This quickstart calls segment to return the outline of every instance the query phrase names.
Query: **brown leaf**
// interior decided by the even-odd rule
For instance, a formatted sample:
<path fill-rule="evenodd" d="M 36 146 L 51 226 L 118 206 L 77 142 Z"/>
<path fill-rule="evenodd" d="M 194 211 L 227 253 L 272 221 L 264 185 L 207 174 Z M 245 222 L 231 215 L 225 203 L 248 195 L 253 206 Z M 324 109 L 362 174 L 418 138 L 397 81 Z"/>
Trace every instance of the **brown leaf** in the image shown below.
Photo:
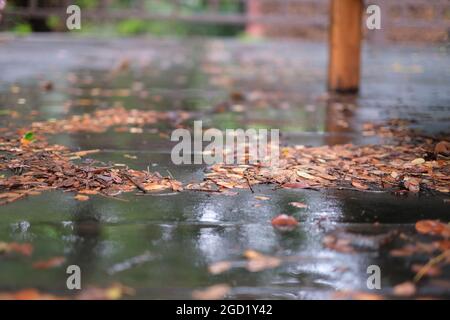
<path fill-rule="evenodd" d="M 80 194 L 78 194 L 73 198 L 79 201 L 85 201 L 89 200 L 89 196 Z"/>
<path fill-rule="evenodd" d="M 405 282 L 395 286 L 393 289 L 393 294 L 397 296 L 404 297 L 408 297 L 413 296 L 416 292 L 416 286 L 411 282 Z"/>
<path fill-rule="evenodd" d="M 435 147 L 434 151 L 436 155 L 441 154 L 445 156 L 446 156 L 450 155 L 450 142 L 444 141 L 440 141 L 442 142 L 437 143 Z"/>
<path fill-rule="evenodd" d="M 273 227 L 284 229 L 285 228 L 292 229 L 298 226 L 298 222 L 294 217 L 286 215 L 287 214 L 282 214 L 272 219 L 271 223 Z"/>
<path fill-rule="evenodd" d="M 220 274 L 231 269 L 232 265 L 232 263 L 228 261 L 220 261 L 215 263 L 214 263 L 209 266 L 208 269 L 209 272 L 214 275 Z"/>
<path fill-rule="evenodd" d="M 281 263 L 282 262 L 280 258 L 268 256 L 253 250 L 245 250 L 244 255 L 248 260 L 246 267 L 248 271 L 252 272 L 256 272 L 268 269 L 272 269 L 278 267 Z"/>
<path fill-rule="evenodd" d="M 0 293 L 0 300 L 61 300 L 65 298 L 55 296 L 53 295 L 42 293 L 36 289 L 31 288 L 29 289 L 25 289 L 12 293 Z"/>
<path fill-rule="evenodd" d="M 310 186 L 309 184 L 302 182 L 298 182 L 294 183 L 286 183 L 282 185 L 283 188 L 298 189 L 302 189 L 309 188 Z"/>
<path fill-rule="evenodd" d="M 415 227 L 418 232 L 423 234 L 438 235 L 442 236 L 446 238 L 450 237 L 450 226 L 449 224 L 445 224 L 439 221 L 435 220 L 423 220 L 416 222 L 416 223 Z"/>
<path fill-rule="evenodd" d="M 194 299 L 201 300 L 216 300 L 223 299 L 228 293 L 231 289 L 230 285 L 224 284 L 219 284 L 200 290 L 196 290 L 192 292 L 192 296 Z"/>
<path fill-rule="evenodd" d="M 297 175 L 303 178 L 310 180 L 315 180 L 316 178 L 316 177 L 304 171 L 298 170 L 297 173 Z"/>
<path fill-rule="evenodd" d="M 355 291 L 340 291 L 342 292 L 338 292 L 333 295 L 333 298 L 343 300 L 372 300 L 383 300 L 384 298 L 380 295 L 372 293 L 363 292 Z"/>
<path fill-rule="evenodd" d="M 324 246 L 328 248 L 339 252 L 346 253 L 351 253 L 355 252 L 354 248 L 351 246 L 351 242 L 350 239 L 338 239 L 336 236 L 332 235 L 328 235 L 324 237 L 323 242 Z"/>
<path fill-rule="evenodd" d="M 47 260 L 38 261 L 34 263 L 33 263 L 32 267 L 35 269 L 47 269 L 61 266 L 66 260 L 64 257 L 54 257 Z"/>
<path fill-rule="evenodd" d="M 300 202 L 290 202 L 289 204 L 295 207 L 300 208 L 305 208 L 309 207 L 304 203 Z"/>
<path fill-rule="evenodd" d="M 362 190 L 366 190 L 370 188 L 365 184 L 356 180 L 352 180 L 352 185 L 356 188 Z"/>
<path fill-rule="evenodd" d="M 0 254 L 3 253 L 9 253 L 13 252 L 21 254 L 25 256 L 29 256 L 32 254 L 33 248 L 31 244 L 27 243 L 21 243 L 23 244 L 13 242 L 11 243 L 0 242 Z"/>
<path fill-rule="evenodd" d="M 84 290 L 75 298 L 78 300 L 116 300 L 120 299 L 125 295 L 134 295 L 135 292 L 134 289 L 124 286 L 121 284 L 117 283 L 105 288 L 90 287 Z"/>

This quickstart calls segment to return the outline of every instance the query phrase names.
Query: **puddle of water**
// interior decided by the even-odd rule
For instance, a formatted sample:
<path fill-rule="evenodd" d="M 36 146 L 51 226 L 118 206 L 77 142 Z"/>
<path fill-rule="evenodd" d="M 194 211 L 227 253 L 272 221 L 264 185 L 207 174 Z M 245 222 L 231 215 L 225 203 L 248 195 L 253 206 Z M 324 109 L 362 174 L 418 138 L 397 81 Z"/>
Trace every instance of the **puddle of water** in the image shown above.
<path fill-rule="evenodd" d="M 448 208 L 443 196 L 399 198 L 389 194 L 344 191 L 274 190 L 269 186 L 258 186 L 253 193 L 241 190 L 236 197 L 192 192 L 166 195 L 121 194 L 122 201 L 95 195 L 88 202 L 78 202 L 70 193 L 48 192 L 0 207 L 0 241 L 32 242 L 35 250 L 32 258 L 0 258 L 0 291 L 34 287 L 67 295 L 65 267 L 38 271 L 31 267 L 31 262 L 56 256 L 65 256 L 67 265 L 76 264 L 82 268 L 82 286 L 107 285 L 116 281 L 137 289 L 137 298 L 189 298 L 193 289 L 220 283 L 232 283 L 231 298 L 315 299 L 331 297 L 336 290 L 366 290 L 367 266 L 377 263 L 382 269 L 384 294 L 394 285 L 413 277 L 407 260 L 389 257 L 388 248 L 368 246 L 357 254 L 343 254 L 324 248 L 322 238 L 330 232 L 350 233 L 364 236 L 375 233 L 385 234 L 391 231 L 413 232 L 413 222 L 424 218 L 450 220 Z M 4 70 L 0 87 L 0 110 L 13 110 L 27 116 L 34 110 L 39 112 L 34 119 L 61 118 L 116 105 L 132 108 L 167 110 L 183 109 L 194 112 L 195 118 L 204 120 L 206 126 L 221 128 L 280 128 L 284 143 L 314 145 L 342 143 L 374 143 L 377 139 L 360 136 L 354 128 L 366 120 L 396 116 L 424 120 L 417 125 L 430 131 L 448 129 L 449 93 L 441 84 L 450 82 L 449 72 L 425 61 L 435 49 L 426 49 L 415 63 L 424 63 L 424 74 L 417 77 L 394 72 L 387 66 L 405 57 L 406 52 L 398 49 L 385 50 L 384 55 L 365 55 L 375 66 L 381 64 L 393 77 L 380 81 L 381 71 L 368 66 L 363 76 L 363 89 L 360 97 L 349 102 L 353 111 L 342 114 L 323 98 L 325 51 L 323 45 L 279 42 L 260 44 L 245 44 L 237 42 L 183 42 L 155 40 L 132 43 L 124 54 L 122 41 L 98 43 L 80 40 L 47 42 L 39 39 L 35 41 L 19 40 L 5 45 L 9 50 L 0 52 L 0 68 Z M 163 175 L 170 174 L 185 184 L 202 178 L 204 166 L 174 166 L 170 160 L 171 143 L 157 132 L 144 131 L 143 135 L 110 131 L 99 134 L 57 134 L 49 140 L 76 149 L 103 149 L 90 157 L 101 161 L 126 164 L 134 168 L 158 171 Z M 270 255 L 295 257 L 275 269 L 252 273 L 242 268 L 234 268 L 220 275 L 209 275 L 207 265 L 221 260 L 244 261 L 242 254 L 245 249 L 254 249 Z M 291 214 L 301 221 L 299 228 L 289 233 L 280 232 L 271 227 L 270 220 L 280 213 Z M 148 262 L 114 274 L 107 273 L 110 267 L 146 252 L 152 255 Z M 131 69 L 108 81 L 111 67 L 126 56 L 131 62 Z M 28 117 L 11 121 L 9 117 L 0 117 L 2 124 L 20 126 L 30 122 Z M 55 86 L 53 91 L 43 92 L 37 84 L 43 79 L 52 80 Z M 229 94 L 238 91 L 246 96 L 246 101 L 234 101 Z M 294 201 L 306 202 L 308 209 L 298 209 L 288 204 Z M 449 58 L 446 53 L 433 56 L 444 65 Z M 157 124 L 161 132 L 170 132 L 171 126 Z M 439 297 L 449 296 L 449 291 L 432 291 Z M 269 196 L 268 201 L 256 200 L 255 195 Z M 346 125 L 336 127 L 336 116 Z M 448 270 L 444 270 L 443 279 L 449 279 Z M 424 81 L 434 74 L 438 75 L 430 82 Z M 43 57 L 37 65 L 35 57 Z"/>

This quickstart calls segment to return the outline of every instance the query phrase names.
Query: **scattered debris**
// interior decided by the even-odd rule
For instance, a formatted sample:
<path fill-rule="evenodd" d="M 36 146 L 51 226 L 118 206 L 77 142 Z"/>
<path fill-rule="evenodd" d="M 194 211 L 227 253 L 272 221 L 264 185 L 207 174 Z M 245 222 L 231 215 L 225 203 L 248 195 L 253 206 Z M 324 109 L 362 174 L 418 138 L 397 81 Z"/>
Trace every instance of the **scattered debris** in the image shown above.
<path fill-rule="evenodd" d="M 0 170 L 9 170 L 14 174 L 0 180 L 0 204 L 10 203 L 29 195 L 37 194 L 41 191 L 52 189 L 61 189 L 65 191 L 71 191 L 80 192 L 74 198 L 81 201 L 89 200 L 87 194 L 101 193 L 109 196 L 131 191 L 137 187 L 145 191 L 157 191 L 167 189 L 182 191 L 181 183 L 169 177 L 162 177 L 158 172 L 140 171 L 129 169 L 117 168 L 109 166 L 95 166 L 93 162 L 76 164 L 70 160 L 75 154 L 63 146 L 55 145 L 50 145 L 41 139 L 25 145 L 11 132 L 0 137 L 0 150 L 5 153 L 0 159 Z M 84 155 L 80 151 L 77 156 Z"/>
<path fill-rule="evenodd" d="M 229 165 L 221 164 L 212 165 L 203 182 L 188 185 L 186 189 L 216 190 L 221 191 L 234 188 L 248 189 L 252 185 L 269 183 L 278 185 L 284 188 L 314 189 L 327 188 L 342 188 L 365 192 L 386 191 L 408 191 L 414 193 L 435 191 L 449 194 L 450 168 L 449 160 L 418 160 L 417 156 L 431 151 L 431 145 L 425 144 L 375 145 L 357 146 L 349 144 L 343 145 L 312 147 L 297 146 L 283 148 L 278 166 L 273 168 L 270 164 Z"/>

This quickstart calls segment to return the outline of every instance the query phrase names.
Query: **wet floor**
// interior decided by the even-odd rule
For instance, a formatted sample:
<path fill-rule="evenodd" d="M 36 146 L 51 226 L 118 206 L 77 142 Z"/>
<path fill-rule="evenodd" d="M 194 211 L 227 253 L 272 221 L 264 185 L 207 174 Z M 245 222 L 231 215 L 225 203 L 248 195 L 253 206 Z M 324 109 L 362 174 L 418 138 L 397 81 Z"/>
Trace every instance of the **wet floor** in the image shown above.
<path fill-rule="evenodd" d="M 382 290 L 374 292 L 390 296 L 394 285 L 413 278 L 412 263 L 426 263 L 426 256 L 395 258 L 388 253 L 401 240 L 395 239 L 386 244 L 378 240 L 396 231 L 415 238 L 414 223 L 422 218 L 450 221 L 448 195 L 398 197 L 387 193 L 334 190 L 325 191 L 276 189 L 272 186 L 258 186 L 253 190 L 239 190 L 238 195 L 230 196 L 196 192 L 166 193 L 141 195 L 136 192 L 121 195 L 119 200 L 93 195 L 86 203 L 75 200 L 73 194 L 54 191 L 31 197 L 0 207 L 0 242 L 31 242 L 35 250 L 31 258 L 0 257 L 0 292 L 32 287 L 57 294 L 74 294 L 66 289 L 65 265 L 76 264 L 82 268 L 82 287 L 107 285 L 118 282 L 136 289 L 137 298 L 190 298 L 193 290 L 221 283 L 232 286 L 227 298 L 265 298 L 298 299 L 332 298 L 337 290 L 367 291 L 367 266 L 379 265 L 382 273 Z M 129 108 L 190 111 L 208 127 L 225 128 L 276 128 L 281 130 L 283 144 L 321 145 L 352 142 L 358 144 L 378 142 L 378 138 L 362 136 L 358 131 L 364 121 L 380 121 L 393 118 L 415 120 L 414 125 L 429 134 L 450 133 L 450 48 L 409 46 L 365 49 L 361 95 L 357 98 L 327 99 L 325 88 L 327 50 L 323 44 L 285 41 L 245 42 L 234 40 L 168 40 L 142 39 L 98 40 L 52 36 L 35 36 L 21 39 L 2 39 L 0 43 L 0 121 L 3 126 L 20 126 L 35 120 L 56 119 L 114 106 Z M 174 165 L 169 157 L 173 144 L 166 139 L 173 128 L 162 123 L 144 128 L 142 133 L 119 132 L 64 134 L 51 135 L 48 140 L 76 149 L 102 149 L 90 157 L 109 163 L 123 163 L 137 169 L 147 169 L 170 175 L 185 184 L 202 179 L 206 167 L 201 165 Z M 252 273 L 239 265 L 247 248 L 282 258 L 280 267 Z M 450 271 L 447 267 L 438 278 L 424 280 L 416 296 L 450 297 Z M 353 253 L 338 253 L 322 245 L 323 236 L 332 234 L 339 237 L 352 236 L 359 249 Z M 269 221 L 280 213 L 291 214 L 300 221 L 300 226 L 292 232 L 276 231 Z M 32 262 L 62 255 L 67 259 L 62 267 L 45 270 L 32 269 Z M 237 266 L 219 275 L 210 275 L 207 267 L 217 261 L 233 261 Z M 123 269 L 124 261 L 145 254 L 146 262 Z M 50 92 L 40 89 L 44 81 L 51 81 L 54 87 Z M 304 202 L 309 208 L 301 209 L 290 206 L 289 202 Z M 129 67 L 117 72 L 124 60 Z M 267 201 L 254 196 L 267 196 Z"/>

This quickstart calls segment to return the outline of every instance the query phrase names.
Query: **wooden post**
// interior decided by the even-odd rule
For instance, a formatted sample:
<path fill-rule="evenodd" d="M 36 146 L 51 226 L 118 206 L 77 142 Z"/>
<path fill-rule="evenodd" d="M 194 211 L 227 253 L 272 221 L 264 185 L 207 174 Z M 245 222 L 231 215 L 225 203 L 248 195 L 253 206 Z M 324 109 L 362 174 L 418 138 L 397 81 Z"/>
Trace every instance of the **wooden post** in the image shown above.
<path fill-rule="evenodd" d="M 329 63 L 328 86 L 329 90 L 341 93 L 355 93 L 359 91 L 360 73 L 360 57 L 362 34 L 362 24 L 363 4 L 363 0 L 331 0 L 329 46 Z"/>

